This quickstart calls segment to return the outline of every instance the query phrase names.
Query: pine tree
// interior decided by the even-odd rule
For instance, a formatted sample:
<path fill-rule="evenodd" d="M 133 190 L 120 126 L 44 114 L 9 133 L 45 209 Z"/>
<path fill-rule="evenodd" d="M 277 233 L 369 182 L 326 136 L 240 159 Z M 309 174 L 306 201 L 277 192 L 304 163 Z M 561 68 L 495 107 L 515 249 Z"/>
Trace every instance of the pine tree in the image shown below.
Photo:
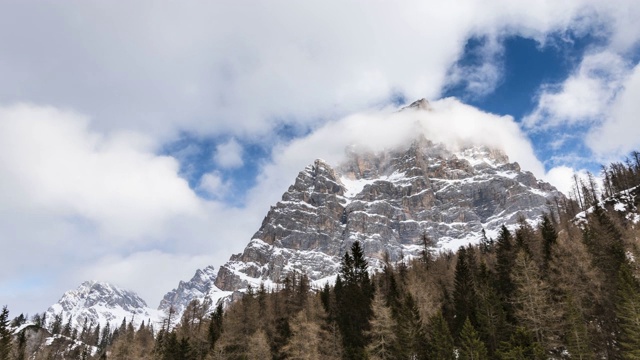
<path fill-rule="evenodd" d="M 546 277 L 549 266 L 549 262 L 551 261 L 552 251 L 552 247 L 556 244 L 558 236 L 554 225 L 547 214 L 543 214 L 542 221 L 539 228 L 542 237 L 543 247 L 543 273 Z"/>
<path fill-rule="evenodd" d="M 4 305 L 0 314 L 0 360 L 9 360 L 12 348 L 12 336 L 9 325 L 9 311 L 6 305 Z"/>
<path fill-rule="evenodd" d="M 640 286 L 637 281 L 633 276 L 628 266 L 622 266 L 619 273 L 618 289 L 616 307 L 616 314 L 619 321 L 621 331 L 619 341 L 622 355 L 624 359 L 640 359 Z"/>
<path fill-rule="evenodd" d="M 455 270 L 454 291 L 453 296 L 455 313 L 456 315 L 453 332 L 457 335 L 461 332 L 465 321 L 468 319 L 473 324 L 477 324 L 476 309 L 478 301 L 473 276 L 469 264 L 469 258 L 473 257 L 473 253 L 469 252 L 462 246 L 458 251 L 458 258 Z"/>
<path fill-rule="evenodd" d="M 513 248 L 513 243 L 511 234 L 504 224 L 501 228 L 496 244 L 496 263 L 497 281 L 496 288 L 501 299 L 505 310 L 506 316 L 508 321 L 512 321 L 513 315 L 513 310 L 510 302 L 515 286 L 511 278 L 511 273 L 513 268 L 515 255 Z"/>
<path fill-rule="evenodd" d="M 493 356 L 496 352 L 501 341 L 508 339 L 507 329 L 506 316 L 502 303 L 493 283 L 496 275 L 489 271 L 485 263 L 481 263 L 477 276 L 477 296 L 478 300 L 477 307 L 478 331 L 482 340 L 486 343 L 489 355 Z"/>
<path fill-rule="evenodd" d="M 500 359 L 505 360 L 542 360 L 546 359 L 544 352 L 540 344 L 536 343 L 530 333 L 525 329 L 521 327 L 517 327 L 513 334 L 511 336 L 508 342 L 504 342 L 501 344 L 501 348 L 498 353 Z"/>
<path fill-rule="evenodd" d="M 477 333 L 468 318 L 467 318 L 464 323 L 460 336 L 459 360 L 489 360 L 485 344 L 480 339 Z"/>
<path fill-rule="evenodd" d="M 419 312 L 412 295 L 409 293 L 405 293 L 403 302 L 396 317 L 397 327 L 397 333 L 399 340 L 398 354 L 404 354 L 405 358 L 413 359 L 418 358 L 424 358 L 427 352 L 426 341 L 426 336 L 420 316 Z"/>
<path fill-rule="evenodd" d="M 346 359 L 365 359 L 365 350 L 366 340 L 364 333 L 368 330 L 369 320 L 371 316 L 371 304 L 373 297 L 373 286 L 368 274 L 368 265 L 359 242 L 355 241 L 351 248 L 351 254 L 345 253 L 341 265 L 340 273 L 336 282 L 335 291 L 337 307 L 337 321 L 342 334 Z"/>
<path fill-rule="evenodd" d="M 439 312 L 430 319 L 430 326 L 428 330 L 429 346 L 429 359 L 455 360 L 453 340 L 446 321 L 441 312 Z"/>
<path fill-rule="evenodd" d="M 208 338 L 210 349 L 213 349 L 216 343 L 220 337 L 222 332 L 223 316 L 223 309 L 221 301 L 217 306 L 215 311 L 211 315 L 209 323 L 208 334 Z"/>
<path fill-rule="evenodd" d="M 51 328 L 50 330 L 52 334 L 60 334 L 62 329 L 62 314 L 58 314 L 54 315 L 54 320 L 51 326 Z"/>

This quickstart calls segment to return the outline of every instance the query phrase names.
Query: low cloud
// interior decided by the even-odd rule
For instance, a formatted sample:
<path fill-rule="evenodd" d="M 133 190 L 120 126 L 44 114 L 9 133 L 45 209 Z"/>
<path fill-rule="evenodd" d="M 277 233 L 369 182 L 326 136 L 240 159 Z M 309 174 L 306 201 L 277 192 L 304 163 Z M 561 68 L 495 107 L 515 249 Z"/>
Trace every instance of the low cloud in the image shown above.
<path fill-rule="evenodd" d="M 454 150 L 466 146 L 484 145 L 503 150 L 510 156 L 510 161 L 518 161 L 522 168 L 542 178 L 545 174 L 544 166 L 535 156 L 531 143 L 512 117 L 490 114 L 464 104 L 453 98 L 449 98 L 431 102 L 432 111 L 407 111 L 397 112 L 393 109 L 386 109 L 380 112 L 356 114 L 327 124 L 307 136 L 275 148 L 273 152 L 273 162 L 264 167 L 258 178 L 262 180 L 250 193 L 247 198 L 252 202 L 258 201 L 273 204 L 301 170 L 317 158 L 321 158 L 332 164 L 337 164 L 344 160 L 346 147 L 354 145 L 363 150 L 378 151 L 407 146 L 419 133 L 435 142 L 442 143 Z"/>

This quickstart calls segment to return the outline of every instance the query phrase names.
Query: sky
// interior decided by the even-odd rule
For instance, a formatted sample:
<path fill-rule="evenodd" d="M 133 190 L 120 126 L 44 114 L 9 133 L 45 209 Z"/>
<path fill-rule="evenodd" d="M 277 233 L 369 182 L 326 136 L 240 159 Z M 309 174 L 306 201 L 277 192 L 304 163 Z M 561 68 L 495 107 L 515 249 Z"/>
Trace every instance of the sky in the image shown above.
<path fill-rule="evenodd" d="M 404 144 L 416 130 L 449 146 L 476 144 L 502 148 L 514 162 L 567 193 L 572 172 L 598 171 L 599 164 L 620 160 L 631 150 L 640 149 L 640 64 L 640 8 L 635 0 L 515 1 L 511 0 L 409 1 L 201 1 L 1 1 L 0 5 L 0 305 L 7 304 L 12 314 L 41 312 L 86 279 L 103 280 L 137 292 L 154 308 L 163 295 L 206 265 L 220 266 L 234 253 L 242 251 L 268 211 L 304 167 L 319 158 L 338 163 L 347 145 L 379 150 Z M 434 107 L 428 115 L 397 114 L 396 109 L 423 97 Z"/>

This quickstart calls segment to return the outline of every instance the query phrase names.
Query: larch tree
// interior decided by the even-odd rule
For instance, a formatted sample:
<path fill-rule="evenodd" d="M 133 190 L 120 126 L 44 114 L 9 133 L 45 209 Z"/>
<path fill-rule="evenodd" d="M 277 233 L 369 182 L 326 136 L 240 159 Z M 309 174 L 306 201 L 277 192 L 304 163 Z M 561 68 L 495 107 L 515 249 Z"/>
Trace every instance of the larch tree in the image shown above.
<path fill-rule="evenodd" d="M 366 348 L 369 359 L 378 360 L 394 359 L 395 357 L 397 338 L 395 331 L 396 324 L 393 318 L 392 313 L 390 308 L 386 306 L 384 298 L 379 290 L 375 295 L 372 305 L 373 312 L 373 316 L 370 322 L 370 330 L 365 334 L 369 339 L 369 343 Z"/>
<path fill-rule="evenodd" d="M 549 346 L 549 340 L 553 334 L 551 327 L 556 313 L 550 301 L 549 290 L 548 286 L 540 275 L 538 267 L 530 256 L 523 251 L 519 251 L 516 257 L 513 273 L 513 279 L 516 286 L 516 290 L 513 297 L 513 301 L 515 308 L 515 314 L 520 324 L 528 329 L 534 336 L 535 340 L 544 346 Z"/>

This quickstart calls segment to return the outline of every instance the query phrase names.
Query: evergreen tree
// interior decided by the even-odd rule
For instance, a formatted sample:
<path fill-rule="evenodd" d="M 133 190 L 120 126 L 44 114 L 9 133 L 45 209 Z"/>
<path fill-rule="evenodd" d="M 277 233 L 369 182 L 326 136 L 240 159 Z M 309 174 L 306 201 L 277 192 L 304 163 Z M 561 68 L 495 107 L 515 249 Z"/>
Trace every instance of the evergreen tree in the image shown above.
<path fill-rule="evenodd" d="M 70 315 L 67 321 L 62 329 L 61 334 L 64 336 L 71 337 L 72 329 L 72 316 Z"/>
<path fill-rule="evenodd" d="M 461 333 L 465 321 L 468 320 L 473 324 L 477 324 L 476 309 L 478 301 L 472 271 L 469 265 L 469 258 L 473 258 L 473 253 L 469 252 L 462 246 L 458 251 L 458 258 L 455 270 L 454 291 L 453 295 L 455 314 L 456 314 L 453 331 L 456 335 Z"/>
<path fill-rule="evenodd" d="M 426 341 L 426 337 L 420 315 L 412 295 L 409 293 L 404 293 L 404 300 L 397 316 L 397 332 L 399 340 L 399 344 L 398 353 L 403 354 L 405 358 L 413 359 L 418 358 L 423 358 L 427 355 Z"/>
<path fill-rule="evenodd" d="M 455 359 L 454 350 L 453 339 L 446 321 L 441 312 L 439 312 L 431 318 L 428 333 L 429 343 L 429 359 L 451 360 Z"/>
<path fill-rule="evenodd" d="M 521 327 L 517 327 L 515 331 L 511 336 L 508 342 L 504 342 L 501 344 L 501 348 L 498 354 L 500 359 L 505 360 L 542 360 L 546 359 L 543 348 L 537 343 L 534 340 L 530 333 L 525 329 Z"/>
<path fill-rule="evenodd" d="M 482 340 L 486 343 L 489 355 L 493 356 L 496 352 L 501 341 L 507 340 L 509 336 L 506 321 L 506 315 L 502 303 L 493 283 L 496 275 L 489 271 L 485 263 L 481 263 L 477 276 L 477 294 L 478 300 L 477 307 L 478 331 Z"/>
<path fill-rule="evenodd" d="M 62 329 L 62 314 L 58 314 L 54 315 L 54 320 L 51 326 L 51 328 L 50 330 L 52 334 L 60 334 Z"/>
<path fill-rule="evenodd" d="M 497 281 L 496 288 L 501 299 L 506 312 L 507 320 L 512 320 L 513 312 L 510 302 L 515 286 L 511 278 L 511 272 L 513 268 L 515 255 L 513 248 L 513 243 L 511 234 L 504 224 L 501 228 L 496 244 L 496 263 Z"/>
<path fill-rule="evenodd" d="M 556 244 L 558 236 L 554 225 L 550 218 L 547 214 L 543 214 L 542 221 L 540 224 L 539 229 L 542 237 L 543 249 L 543 262 L 542 266 L 543 270 L 543 273 L 546 277 L 549 266 L 549 262 L 551 261 L 552 251 L 552 247 Z"/>
<path fill-rule="evenodd" d="M 112 335 L 109 321 L 107 322 L 104 328 L 100 332 L 100 324 L 97 324 L 96 326 L 93 345 L 97 345 L 99 349 L 104 350 L 111 344 L 112 339 Z"/>
<path fill-rule="evenodd" d="M 640 359 L 640 286 L 637 281 L 633 276 L 628 266 L 622 266 L 619 273 L 618 290 L 617 294 L 616 313 L 618 319 L 621 332 L 619 341 L 621 348 L 621 352 L 624 359 Z"/>
<path fill-rule="evenodd" d="M 463 360 L 489 360 L 485 344 L 480 339 L 477 333 L 468 318 L 466 319 L 463 326 L 460 336 L 460 346 L 458 359 Z"/>
<path fill-rule="evenodd" d="M 209 344 L 211 349 L 213 349 L 217 341 L 220 337 L 222 332 L 223 318 L 223 309 L 221 301 L 217 306 L 215 311 L 211 314 L 211 318 L 209 322 L 208 335 Z"/>
<path fill-rule="evenodd" d="M 336 282 L 335 290 L 336 300 L 338 307 L 337 321 L 342 334 L 346 359 L 362 359 L 366 357 L 365 350 L 366 340 L 364 333 L 368 330 L 370 317 L 372 313 L 371 306 L 373 295 L 373 284 L 369 278 L 367 262 L 359 242 L 355 241 L 351 248 L 351 254 L 348 252 L 344 255 L 339 276 Z"/>
<path fill-rule="evenodd" d="M 12 348 L 12 336 L 11 331 L 9 325 L 9 311 L 6 305 L 4 305 L 0 314 L 0 360 L 9 360 Z"/>

